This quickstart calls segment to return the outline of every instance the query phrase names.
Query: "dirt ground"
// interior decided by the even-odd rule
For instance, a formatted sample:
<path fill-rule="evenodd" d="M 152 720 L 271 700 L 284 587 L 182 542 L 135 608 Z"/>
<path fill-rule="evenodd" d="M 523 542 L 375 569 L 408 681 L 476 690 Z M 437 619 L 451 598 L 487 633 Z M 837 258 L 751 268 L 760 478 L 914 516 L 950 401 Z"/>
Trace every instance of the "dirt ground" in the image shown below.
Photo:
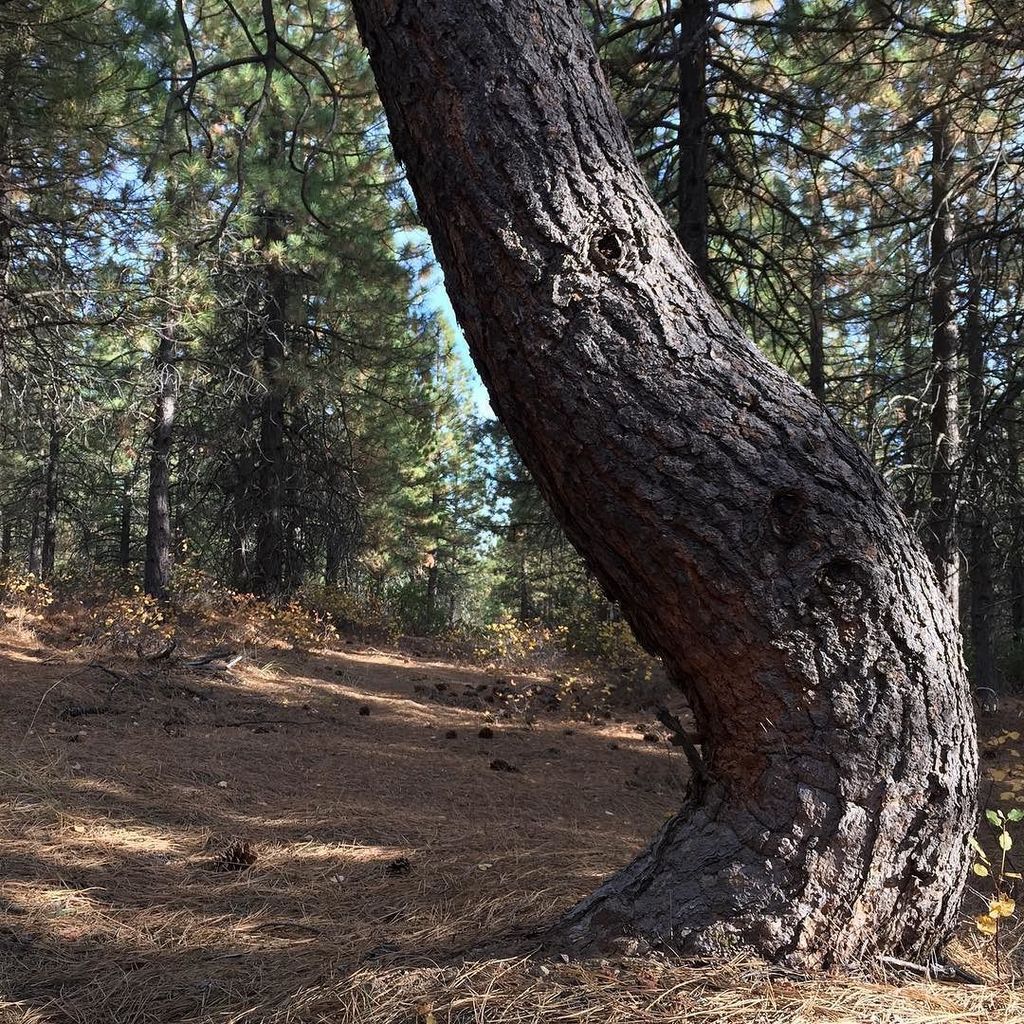
<path fill-rule="evenodd" d="M 895 978 L 891 981 L 789 978 L 746 963 L 681 964 L 655 957 L 579 964 L 506 958 L 466 959 L 462 952 L 529 929 L 567 907 L 632 854 L 680 802 L 687 762 L 641 710 L 586 713 L 564 709 L 543 681 L 507 677 L 414 654 L 349 645 L 340 650 L 248 657 L 229 670 L 187 665 L 180 654 L 159 663 L 39 646 L 37 639 L 0 636 L 0 1022 L 105 1024 L 231 1022 L 390 1022 L 581 1021 L 1024 1021 L 1024 1004 L 1009 985 L 951 986 Z M 994 744 L 985 763 L 1005 780 L 1020 772 L 1010 741 Z M 987 727 L 997 740 L 1022 710 L 1015 706 Z"/>

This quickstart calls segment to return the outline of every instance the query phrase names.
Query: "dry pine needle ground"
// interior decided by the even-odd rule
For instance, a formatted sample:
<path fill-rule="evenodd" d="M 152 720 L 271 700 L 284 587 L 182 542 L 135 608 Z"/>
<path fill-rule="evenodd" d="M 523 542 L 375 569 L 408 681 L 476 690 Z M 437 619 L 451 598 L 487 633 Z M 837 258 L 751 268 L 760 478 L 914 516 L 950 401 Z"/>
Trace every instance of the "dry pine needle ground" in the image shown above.
<path fill-rule="evenodd" d="M 319 1022 L 338 1024 L 609 1024 L 613 1022 L 1024 1022 L 1024 1003 L 1009 983 L 958 987 L 910 979 L 795 978 L 745 961 L 693 964 L 652 957 L 572 963 L 527 957 L 477 959 L 465 951 L 532 927 L 575 901 L 633 852 L 678 803 L 686 762 L 665 743 L 650 743 L 651 718 L 635 711 L 601 717 L 550 708 L 507 710 L 496 700 L 493 674 L 424 657 L 366 649 L 278 655 L 271 666 L 250 658 L 227 672 L 201 673 L 176 660 L 160 665 L 49 648 L 18 634 L 3 634 L 0 641 L 0 1016 L 1 1024 L 237 1024 Z"/>

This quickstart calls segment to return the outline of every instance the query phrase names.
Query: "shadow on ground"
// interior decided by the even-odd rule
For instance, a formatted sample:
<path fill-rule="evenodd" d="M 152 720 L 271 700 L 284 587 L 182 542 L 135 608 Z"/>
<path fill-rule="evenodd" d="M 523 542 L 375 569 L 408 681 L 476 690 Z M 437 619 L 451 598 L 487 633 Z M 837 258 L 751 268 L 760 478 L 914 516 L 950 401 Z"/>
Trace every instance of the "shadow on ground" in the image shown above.
<path fill-rule="evenodd" d="M 595 721 L 572 720 L 550 704 L 511 711 L 486 700 L 497 684 L 487 673 L 372 651 L 279 656 L 274 666 L 245 665 L 229 673 L 203 673 L 178 664 L 89 658 L 7 643 L 0 651 L 0 719 L 3 855 L 0 895 L 0 984 L 5 997 L 41 1022 L 146 1022 L 299 1020 L 326 1020 L 311 993 L 337 985 L 368 966 L 432 964 L 507 935 L 530 931 L 570 905 L 634 852 L 681 800 L 686 762 L 665 743 L 650 743 L 650 721 L 634 715 Z"/>

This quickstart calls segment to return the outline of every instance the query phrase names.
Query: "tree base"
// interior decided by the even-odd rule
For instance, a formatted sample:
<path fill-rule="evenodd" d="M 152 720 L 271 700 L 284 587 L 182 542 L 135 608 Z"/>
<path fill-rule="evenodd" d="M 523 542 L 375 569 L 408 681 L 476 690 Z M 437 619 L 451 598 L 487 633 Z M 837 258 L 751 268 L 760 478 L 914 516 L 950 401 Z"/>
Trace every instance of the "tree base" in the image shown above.
<path fill-rule="evenodd" d="M 948 902 L 956 886 L 946 886 L 933 875 L 916 878 L 915 897 L 910 897 L 907 885 L 884 884 L 877 892 L 869 889 L 872 872 L 863 865 L 852 871 L 841 842 L 832 847 L 833 856 L 815 854 L 816 870 L 808 871 L 807 842 L 801 842 L 801 822 L 794 822 L 789 852 L 786 841 L 758 824 L 747 811 L 736 811 L 724 798 L 722 787 L 713 786 L 690 798 L 680 813 L 667 821 L 647 848 L 633 861 L 602 884 L 600 888 L 572 909 L 555 928 L 549 938 L 578 955 L 621 950 L 624 941 L 665 949 L 677 955 L 717 956 L 743 948 L 773 963 L 813 969 L 867 962 L 886 955 L 926 960 L 952 931 L 958 901 Z M 920 903 L 916 912 L 907 908 L 914 898 Z"/>

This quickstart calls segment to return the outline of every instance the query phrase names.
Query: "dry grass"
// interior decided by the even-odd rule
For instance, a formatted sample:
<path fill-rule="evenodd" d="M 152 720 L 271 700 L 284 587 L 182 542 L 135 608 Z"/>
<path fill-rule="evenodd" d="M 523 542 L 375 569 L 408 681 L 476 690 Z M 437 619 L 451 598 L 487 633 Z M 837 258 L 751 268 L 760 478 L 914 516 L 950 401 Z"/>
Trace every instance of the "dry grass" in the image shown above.
<path fill-rule="evenodd" d="M 1024 1021 L 1024 1004 L 1009 985 L 953 986 L 894 979 L 797 978 L 743 961 L 697 965 L 653 957 L 579 963 L 529 957 L 479 959 L 465 952 L 531 929 L 576 900 L 631 854 L 676 805 L 685 771 L 680 754 L 641 738 L 651 721 L 635 714 L 587 722 L 544 710 L 508 713 L 469 692 L 494 680 L 472 668 L 366 649 L 257 657 L 226 675 L 48 649 L 18 632 L 0 637 L 0 1021 L 4 1024 L 159 1024 L 326 1022 L 436 1024 L 716 1021 Z M 520 770 L 508 773 L 488 769 L 496 757 Z"/>

